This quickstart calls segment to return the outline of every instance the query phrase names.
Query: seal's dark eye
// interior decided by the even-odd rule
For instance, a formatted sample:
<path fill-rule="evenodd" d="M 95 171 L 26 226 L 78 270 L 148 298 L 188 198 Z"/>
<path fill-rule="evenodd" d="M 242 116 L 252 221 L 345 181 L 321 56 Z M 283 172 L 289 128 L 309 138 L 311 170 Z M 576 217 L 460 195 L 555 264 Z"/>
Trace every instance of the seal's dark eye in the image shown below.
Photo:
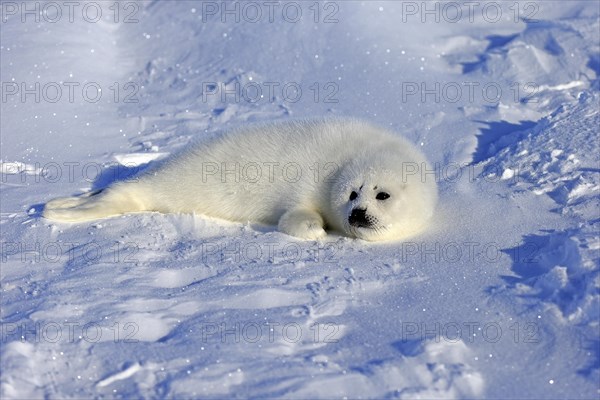
<path fill-rule="evenodd" d="M 380 192 L 376 195 L 376 199 L 379 200 L 385 200 L 389 198 L 391 196 L 388 193 L 384 192 Z"/>
<path fill-rule="evenodd" d="M 352 191 L 350 195 L 349 200 L 351 201 L 355 200 L 358 196 L 358 194 L 354 191 Z"/>

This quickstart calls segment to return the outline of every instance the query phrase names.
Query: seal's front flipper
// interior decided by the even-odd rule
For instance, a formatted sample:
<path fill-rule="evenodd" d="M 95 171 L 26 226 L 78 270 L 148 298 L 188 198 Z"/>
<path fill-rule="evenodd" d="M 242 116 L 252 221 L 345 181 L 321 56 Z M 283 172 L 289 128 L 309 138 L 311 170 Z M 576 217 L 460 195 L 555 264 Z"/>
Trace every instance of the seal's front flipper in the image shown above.
<path fill-rule="evenodd" d="M 324 221 L 320 214 L 314 211 L 308 210 L 296 209 L 294 210 L 290 210 L 283 214 L 279 220 L 278 228 L 281 232 L 304 239 L 314 240 L 326 236 L 326 232 L 324 229 Z"/>

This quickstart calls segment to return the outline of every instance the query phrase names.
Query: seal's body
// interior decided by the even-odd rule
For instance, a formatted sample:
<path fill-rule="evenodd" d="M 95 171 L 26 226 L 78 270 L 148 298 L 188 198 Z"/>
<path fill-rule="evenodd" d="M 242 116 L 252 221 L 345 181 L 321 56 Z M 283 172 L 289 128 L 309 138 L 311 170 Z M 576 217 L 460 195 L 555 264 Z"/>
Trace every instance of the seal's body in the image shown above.
<path fill-rule="evenodd" d="M 47 203 L 42 215 L 53 220 L 75 222 L 97 219 L 132 212 L 155 211 L 166 213 L 196 213 L 234 221 L 278 224 L 281 231 L 301 238 L 312 239 L 324 236 L 326 227 L 350 236 L 370 240 L 403 239 L 422 231 L 433 214 L 437 195 L 435 180 L 420 173 L 426 169 L 426 159 L 419 150 L 405 139 L 363 121 L 348 119 L 323 119 L 263 123 L 232 130 L 217 138 L 197 143 L 187 150 L 166 160 L 133 180 L 118 182 L 93 195 L 56 199 Z"/>

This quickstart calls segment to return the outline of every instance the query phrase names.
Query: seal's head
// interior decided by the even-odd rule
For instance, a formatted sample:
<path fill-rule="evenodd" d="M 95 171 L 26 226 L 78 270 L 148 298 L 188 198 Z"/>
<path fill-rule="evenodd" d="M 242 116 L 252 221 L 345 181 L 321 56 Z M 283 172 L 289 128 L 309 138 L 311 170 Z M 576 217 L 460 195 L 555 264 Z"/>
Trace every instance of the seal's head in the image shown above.
<path fill-rule="evenodd" d="M 396 156 L 378 158 L 376 161 L 355 160 L 342 167 L 332 188 L 331 199 L 335 223 L 346 235 L 370 241 L 393 240 L 405 239 L 422 231 L 426 226 L 433 213 L 437 196 L 436 188 L 433 176 L 421 174 L 421 169 L 426 167 L 425 163 L 399 161 Z"/>

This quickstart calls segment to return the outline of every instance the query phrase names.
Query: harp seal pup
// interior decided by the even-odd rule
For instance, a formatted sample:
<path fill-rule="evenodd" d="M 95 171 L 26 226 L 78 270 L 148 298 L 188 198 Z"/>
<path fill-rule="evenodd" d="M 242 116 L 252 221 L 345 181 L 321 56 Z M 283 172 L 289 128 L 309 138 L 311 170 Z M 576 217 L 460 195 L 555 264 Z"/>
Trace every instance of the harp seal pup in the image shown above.
<path fill-rule="evenodd" d="M 424 231 L 433 214 L 437 199 L 436 183 L 423 154 L 407 140 L 384 129 L 359 119 L 332 119 L 298 120 L 261 123 L 231 130 L 216 138 L 202 141 L 150 168 L 132 180 L 117 182 L 98 192 L 82 196 L 54 199 L 45 205 L 43 216 L 54 221 L 78 222 L 109 217 L 132 212 L 193 213 L 234 221 L 276 224 L 281 232 L 304 239 L 316 239 L 326 235 L 325 228 L 337 231 L 347 236 L 372 241 L 404 239 Z"/>

